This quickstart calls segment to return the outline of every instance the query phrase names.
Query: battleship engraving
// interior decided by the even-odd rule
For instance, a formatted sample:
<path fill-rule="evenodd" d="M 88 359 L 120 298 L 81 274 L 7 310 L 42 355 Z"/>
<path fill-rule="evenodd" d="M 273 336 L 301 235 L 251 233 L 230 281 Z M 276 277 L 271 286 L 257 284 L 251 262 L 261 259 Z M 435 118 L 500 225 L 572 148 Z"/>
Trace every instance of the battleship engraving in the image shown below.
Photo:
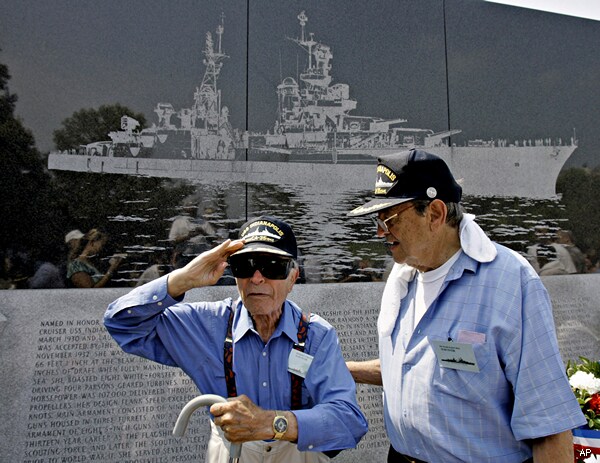
<path fill-rule="evenodd" d="M 229 121 L 229 108 L 225 106 L 217 82 L 227 56 L 223 50 L 224 20 L 220 22 L 214 34 L 207 32 L 203 51 L 205 71 L 200 86 L 195 89 L 193 106 L 176 111 L 170 103 L 158 103 L 155 109 L 157 120 L 151 127 L 140 130 L 138 121 L 125 115 L 121 118 L 121 130 L 108 133 L 109 140 L 95 142 L 70 151 L 49 153 L 49 168 L 54 169 L 146 175 L 216 181 L 311 183 L 310 176 L 317 173 L 326 178 L 344 173 L 355 179 L 353 186 L 372 189 L 372 169 L 365 168 L 364 164 L 375 164 L 378 157 L 397 151 L 418 148 L 437 154 L 447 162 L 455 176 L 460 179 L 466 194 L 489 196 L 518 196 L 536 198 L 556 197 L 555 186 L 560 169 L 578 146 L 575 137 L 565 142 L 558 138 L 527 140 L 473 139 L 459 147 L 449 140 L 462 131 L 457 129 L 438 131 L 407 127 L 408 120 L 403 118 L 388 119 L 353 114 L 359 104 L 352 99 L 349 84 L 333 81 L 332 66 L 333 52 L 329 46 L 315 39 L 315 35 L 307 31 L 308 17 L 303 10 L 297 17 L 300 28 L 299 37 L 287 39 L 305 51 L 306 66 L 296 79 L 286 76 L 277 87 L 277 118 L 273 127 L 265 132 L 249 132 L 234 128 Z"/>

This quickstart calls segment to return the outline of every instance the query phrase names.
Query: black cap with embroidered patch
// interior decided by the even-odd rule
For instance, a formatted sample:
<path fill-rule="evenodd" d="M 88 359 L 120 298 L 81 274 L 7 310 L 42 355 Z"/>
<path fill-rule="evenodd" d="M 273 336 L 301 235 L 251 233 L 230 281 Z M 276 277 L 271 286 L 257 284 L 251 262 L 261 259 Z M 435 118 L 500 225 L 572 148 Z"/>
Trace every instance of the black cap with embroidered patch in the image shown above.
<path fill-rule="evenodd" d="M 296 238 L 290 226 L 282 220 L 269 216 L 262 216 L 247 222 L 240 228 L 239 238 L 245 241 L 244 247 L 232 255 L 252 252 L 257 253 L 267 253 L 290 257 L 297 259 L 298 254 Z"/>
<path fill-rule="evenodd" d="M 412 150 L 396 153 L 378 159 L 377 176 L 374 193 L 376 198 L 357 208 L 348 213 L 349 216 L 359 216 L 377 212 L 407 201 L 422 199 L 428 200 L 439 199 L 445 202 L 459 202 L 462 195 L 462 187 L 457 183 L 444 160 L 433 154 L 421 150 L 411 149 Z"/>

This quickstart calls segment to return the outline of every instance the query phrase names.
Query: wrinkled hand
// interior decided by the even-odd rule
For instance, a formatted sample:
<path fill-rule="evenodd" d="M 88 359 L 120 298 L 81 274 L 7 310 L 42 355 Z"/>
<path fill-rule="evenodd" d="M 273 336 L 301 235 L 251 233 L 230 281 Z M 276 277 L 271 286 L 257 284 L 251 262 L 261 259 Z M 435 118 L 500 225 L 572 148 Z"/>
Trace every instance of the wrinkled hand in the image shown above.
<path fill-rule="evenodd" d="M 168 292 L 171 296 L 176 297 L 193 288 L 208 286 L 214 285 L 223 274 L 227 266 L 227 259 L 230 255 L 243 247 L 244 243 L 241 239 L 233 241 L 229 239 L 218 246 L 199 255 L 190 262 L 184 267 L 173 271 L 169 276 L 168 281 Z"/>
<path fill-rule="evenodd" d="M 227 403 L 221 403 L 213 404 L 210 408 L 210 412 L 214 417 L 214 421 L 215 425 L 220 426 L 229 442 L 242 442 L 264 440 L 273 438 L 272 424 L 275 412 L 263 409 L 255 404 L 245 395 L 234 398 L 229 398 Z"/>

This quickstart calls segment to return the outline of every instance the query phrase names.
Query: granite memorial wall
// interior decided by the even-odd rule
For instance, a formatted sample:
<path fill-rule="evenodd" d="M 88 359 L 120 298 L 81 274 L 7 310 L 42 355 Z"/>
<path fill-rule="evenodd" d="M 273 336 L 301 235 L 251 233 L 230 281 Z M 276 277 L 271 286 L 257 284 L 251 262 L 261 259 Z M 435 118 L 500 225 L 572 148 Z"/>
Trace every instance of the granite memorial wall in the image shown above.
<path fill-rule="evenodd" d="M 2 393 L 0 411 L 0 453 L 3 461 L 30 463 L 87 462 L 131 462 L 202 461 L 209 434 L 208 416 L 206 410 L 199 410 L 192 416 L 185 437 L 173 438 L 172 430 L 181 408 L 199 393 L 189 378 L 178 369 L 162 366 L 122 352 L 104 329 L 101 319 L 107 304 L 128 290 L 124 289 L 99 290 L 49 290 L 4 292 L 4 301 L 0 309 L 0 386 Z M 304 307 L 323 316 L 337 328 L 345 357 L 349 360 L 369 359 L 377 355 L 376 319 L 383 283 L 357 284 L 297 285 L 290 297 Z M 550 276 L 544 280 L 553 300 L 557 333 L 564 361 L 575 359 L 580 355 L 600 359 L 600 312 L 598 276 Z M 388 445 L 383 423 L 380 387 L 359 385 L 357 390 L 359 403 L 369 420 L 370 430 L 356 449 L 343 451 L 335 461 L 356 462 L 369 458 L 373 461 L 385 461 Z M 186 296 L 191 300 L 216 300 L 235 294 L 234 287 L 215 287 L 195 290 Z"/>

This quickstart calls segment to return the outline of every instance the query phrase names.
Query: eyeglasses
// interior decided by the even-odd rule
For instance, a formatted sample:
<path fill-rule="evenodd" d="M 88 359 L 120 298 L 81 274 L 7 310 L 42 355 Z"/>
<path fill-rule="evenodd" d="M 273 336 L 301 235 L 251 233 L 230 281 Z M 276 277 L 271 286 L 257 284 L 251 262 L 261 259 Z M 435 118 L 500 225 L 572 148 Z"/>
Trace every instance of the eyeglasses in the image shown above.
<path fill-rule="evenodd" d="M 389 229 L 387 223 L 391 220 L 398 217 L 403 213 L 408 210 L 414 207 L 416 205 L 412 204 L 397 213 L 383 220 L 376 215 L 371 217 L 372 220 L 375 226 L 381 228 L 385 233 L 389 233 Z"/>
<path fill-rule="evenodd" d="M 288 258 L 276 257 L 264 255 L 258 255 L 248 256 L 243 254 L 236 256 L 230 256 L 229 261 L 231 271 L 234 277 L 239 278 L 251 278 L 258 269 L 266 279 L 277 280 L 282 280 L 287 278 L 294 265 L 292 259 Z"/>

